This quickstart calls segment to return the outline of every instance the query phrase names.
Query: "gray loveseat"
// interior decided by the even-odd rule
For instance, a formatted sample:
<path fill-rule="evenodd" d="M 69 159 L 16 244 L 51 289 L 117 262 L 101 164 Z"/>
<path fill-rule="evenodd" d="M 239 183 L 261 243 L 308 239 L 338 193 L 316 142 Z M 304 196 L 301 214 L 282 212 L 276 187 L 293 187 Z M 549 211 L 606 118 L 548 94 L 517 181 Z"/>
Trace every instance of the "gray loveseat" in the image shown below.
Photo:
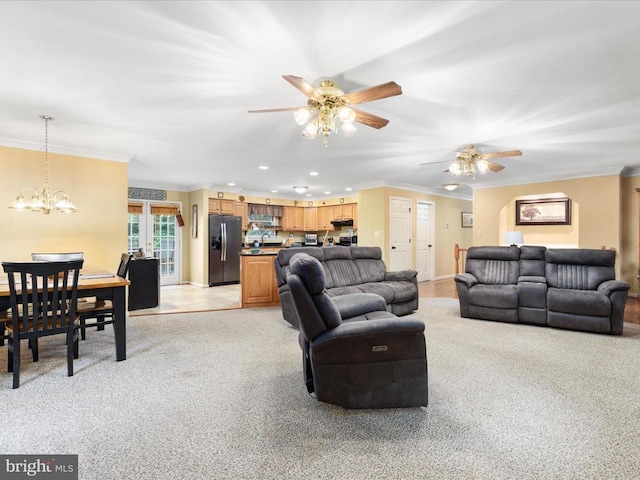
<path fill-rule="evenodd" d="M 468 248 L 464 273 L 454 276 L 460 304 L 460 313 L 462 317 L 541 325 L 583 331 L 622 335 L 625 304 L 630 286 L 626 282 L 615 280 L 615 252 L 611 250 L 583 249 L 548 249 L 541 246 L 487 247 Z"/>
<path fill-rule="evenodd" d="M 274 260 L 276 277 L 281 305 L 284 319 L 295 327 L 299 327 L 299 319 L 294 306 L 287 281 L 290 260 L 297 253 L 305 253 L 319 260 L 324 269 L 326 277 L 326 289 L 329 296 L 334 297 L 356 293 L 374 293 L 384 298 L 388 311 L 398 316 L 407 315 L 418 309 L 418 296 L 417 271 L 411 270 L 387 272 L 380 248 L 363 246 L 355 247 L 334 246 L 330 247 L 306 247 L 281 249 Z"/>

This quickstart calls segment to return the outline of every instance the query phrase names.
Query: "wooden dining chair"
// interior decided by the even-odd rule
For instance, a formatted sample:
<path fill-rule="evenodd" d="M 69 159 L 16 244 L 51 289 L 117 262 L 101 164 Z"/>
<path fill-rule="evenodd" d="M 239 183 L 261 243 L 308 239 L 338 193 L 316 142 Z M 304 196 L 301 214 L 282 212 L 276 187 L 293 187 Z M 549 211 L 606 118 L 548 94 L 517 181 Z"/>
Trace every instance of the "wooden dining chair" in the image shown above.
<path fill-rule="evenodd" d="M 86 339 L 86 329 L 94 326 L 98 330 L 104 330 L 105 325 L 113 324 L 113 303 L 111 299 L 107 299 L 96 297 L 95 300 L 90 300 L 79 302 L 77 308 L 80 318 L 80 333 L 82 341 Z M 118 277 L 126 278 L 132 256 L 130 253 L 122 254 L 117 273 Z"/>
<path fill-rule="evenodd" d="M 21 340 L 28 340 L 34 362 L 39 360 L 38 339 L 46 336 L 62 334 L 66 335 L 68 377 L 73 375 L 73 359 L 78 357 L 78 336 L 79 316 L 76 311 L 78 278 L 84 260 L 61 262 L 2 262 L 3 270 L 8 276 L 10 295 L 11 317 L 6 323 L 7 333 L 8 371 L 13 373 L 13 389 L 18 388 L 20 380 Z"/>

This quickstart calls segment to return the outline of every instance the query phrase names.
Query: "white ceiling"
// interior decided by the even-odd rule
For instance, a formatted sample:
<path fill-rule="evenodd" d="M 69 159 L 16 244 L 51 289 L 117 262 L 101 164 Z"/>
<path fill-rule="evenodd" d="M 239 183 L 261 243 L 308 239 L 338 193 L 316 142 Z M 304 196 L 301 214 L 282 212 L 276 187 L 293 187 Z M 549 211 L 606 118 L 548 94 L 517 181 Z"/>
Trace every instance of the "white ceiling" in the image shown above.
<path fill-rule="evenodd" d="M 468 143 L 480 144 L 484 152 L 521 149 L 523 156 L 495 160 L 507 168 L 463 183 L 457 195 L 468 195 L 476 188 L 614 173 L 639 167 L 640 133 L 640 2 L 632 1 L 393 1 L 159 1 L 1 1 L 0 11 L 0 145 L 42 148 L 44 131 L 40 113 L 56 117 L 49 127 L 50 150 L 129 162 L 129 185 L 189 191 L 201 187 L 294 199 L 293 185 L 308 185 L 313 198 L 344 196 L 346 187 L 407 184 L 418 190 L 443 192 L 441 184 L 453 181 L 444 171 L 456 150 Z M 403 95 L 360 105 L 360 109 L 388 119 L 390 124 L 379 130 L 362 125 L 351 139 L 333 133 L 326 151 L 320 139 L 306 140 L 289 112 L 249 114 L 248 110 L 306 105 L 306 97 L 282 78 L 284 73 L 302 77 L 316 87 L 321 79 L 331 78 L 346 92 L 391 81 L 401 84 Z"/>

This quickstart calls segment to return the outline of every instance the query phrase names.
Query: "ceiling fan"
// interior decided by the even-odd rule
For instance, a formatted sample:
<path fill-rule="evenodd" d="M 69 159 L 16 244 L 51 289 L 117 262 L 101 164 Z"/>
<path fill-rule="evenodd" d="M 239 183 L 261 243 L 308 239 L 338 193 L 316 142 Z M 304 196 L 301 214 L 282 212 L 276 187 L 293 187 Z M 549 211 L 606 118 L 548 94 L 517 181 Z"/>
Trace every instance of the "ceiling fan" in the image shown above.
<path fill-rule="evenodd" d="M 340 122 L 341 129 L 346 136 L 350 136 L 356 131 L 355 122 L 379 129 L 387 125 L 389 121 L 380 117 L 351 107 L 351 106 L 402 94 L 401 87 L 393 81 L 383 84 L 347 93 L 342 90 L 331 80 L 321 81 L 319 87 L 315 88 L 299 76 L 283 75 L 283 78 L 303 93 L 308 98 L 306 107 L 293 107 L 259 110 L 250 110 L 249 113 L 255 113 L 293 111 L 295 120 L 299 125 L 304 126 L 303 135 L 309 139 L 314 139 L 318 134 L 322 134 L 324 147 L 328 148 L 328 138 L 331 132 L 337 132 L 336 119 Z"/>
<path fill-rule="evenodd" d="M 445 171 L 457 176 L 464 175 L 471 178 L 475 177 L 476 173 L 485 174 L 490 170 L 493 172 L 498 172 L 504 169 L 505 167 L 489 160 L 489 159 L 506 157 L 521 156 L 522 152 L 519 150 L 515 150 L 499 152 L 484 153 L 474 145 L 468 145 L 456 153 L 456 159 Z M 424 163 L 420 165 L 428 165 L 431 163 Z M 438 164 L 443 162 L 434 162 Z"/>

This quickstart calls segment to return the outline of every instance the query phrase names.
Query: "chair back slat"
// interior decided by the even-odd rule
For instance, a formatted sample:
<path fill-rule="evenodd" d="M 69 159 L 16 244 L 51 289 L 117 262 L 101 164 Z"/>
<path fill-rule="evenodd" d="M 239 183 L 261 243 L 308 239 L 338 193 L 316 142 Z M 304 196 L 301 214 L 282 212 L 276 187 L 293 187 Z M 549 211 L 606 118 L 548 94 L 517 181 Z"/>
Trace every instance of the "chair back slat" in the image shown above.
<path fill-rule="evenodd" d="M 79 272 L 84 260 L 49 262 L 2 262 L 4 270 L 8 275 L 8 280 L 10 292 L 13 331 L 25 336 L 40 336 L 59 333 L 67 330 L 69 323 L 74 321 L 75 317 Z M 16 281 L 16 274 L 20 280 L 20 285 Z"/>

